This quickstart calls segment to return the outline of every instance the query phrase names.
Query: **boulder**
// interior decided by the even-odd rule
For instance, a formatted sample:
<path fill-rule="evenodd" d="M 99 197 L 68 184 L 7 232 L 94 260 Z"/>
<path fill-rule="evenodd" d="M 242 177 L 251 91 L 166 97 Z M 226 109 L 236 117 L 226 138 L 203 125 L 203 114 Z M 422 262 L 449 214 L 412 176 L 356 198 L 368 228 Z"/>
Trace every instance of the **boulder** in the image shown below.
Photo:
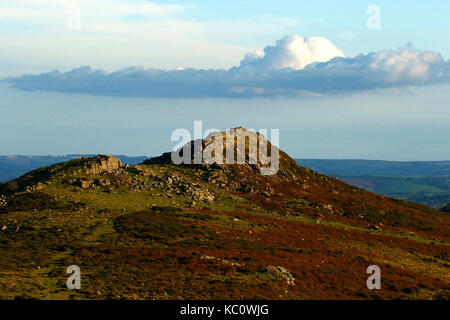
<path fill-rule="evenodd" d="M 0 195 L 0 208 L 8 206 L 7 205 L 7 200 L 5 196 L 4 195 Z"/>
<path fill-rule="evenodd" d="M 295 285 L 295 279 L 293 275 L 285 268 L 280 266 L 267 266 L 266 268 L 266 272 L 279 278 L 283 279 L 289 285 Z"/>
<path fill-rule="evenodd" d="M 80 187 L 82 189 L 87 189 L 92 187 L 93 183 L 93 181 L 92 180 L 84 179 L 76 179 L 73 185 Z"/>

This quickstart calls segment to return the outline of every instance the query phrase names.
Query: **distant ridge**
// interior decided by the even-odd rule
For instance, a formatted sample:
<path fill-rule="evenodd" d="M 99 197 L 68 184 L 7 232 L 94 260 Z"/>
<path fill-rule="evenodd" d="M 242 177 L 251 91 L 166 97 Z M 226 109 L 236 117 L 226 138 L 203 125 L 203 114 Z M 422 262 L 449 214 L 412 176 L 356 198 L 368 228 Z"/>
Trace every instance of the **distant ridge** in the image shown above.
<path fill-rule="evenodd" d="M 336 176 L 365 176 L 388 177 L 404 177 L 441 176 L 450 175 L 450 161 L 395 161 L 373 160 L 346 159 L 342 160 L 324 159 L 295 159 L 298 164 L 327 175 Z"/>
<path fill-rule="evenodd" d="M 300 165 L 327 175 L 338 177 L 341 176 L 362 176 L 385 177 L 420 177 L 441 176 L 450 175 L 450 161 L 408 161 L 404 162 L 375 160 L 362 160 L 354 159 L 344 160 L 322 159 L 294 159 Z M 68 161 L 82 157 L 89 157 L 96 156 L 96 154 L 68 154 L 66 155 L 6 155 L 0 156 L 0 182 L 8 181 L 18 177 L 29 171 L 45 166 Z M 123 163 L 132 165 L 140 163 L 151 158 L 146 156 L 136 156 L 116 155 Z"/>

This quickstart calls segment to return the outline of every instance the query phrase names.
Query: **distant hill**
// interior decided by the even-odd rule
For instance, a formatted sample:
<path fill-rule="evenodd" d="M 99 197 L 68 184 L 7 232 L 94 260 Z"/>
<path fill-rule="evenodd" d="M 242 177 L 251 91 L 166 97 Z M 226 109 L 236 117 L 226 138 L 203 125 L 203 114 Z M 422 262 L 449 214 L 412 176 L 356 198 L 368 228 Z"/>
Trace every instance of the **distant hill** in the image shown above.
<path fill-rule="evenodd" d="M 450 161 L 407 161 L 403 162 L 393 161 L 365 160 L 339 160 L 317 159 L 296 159 L 296 162 L 300 165 L 331 176 L 361 176 L 384 177 L 419 177 L 442 176 L 450 176 Z"/>
<path fill-rule="evenodd" d="M 20 155 L 0 156 L 0 182 L 5 182 L 18 177 L 30 171 L 46 166 L 68 161 L 86 156 L 96 156 L 94 155 L 68 154 L 70 155 L 52 156 L 51 155 L 45 156 L 28 156 Z M 143 162 L 147 157 L 139 156 L 141 157 L 131 157 L 120 155 L 118 157 L 123 163 L 130 164 L 137 164 Z"/>
<path fill-rule="evenodd" d="M 428 205 L 435 208 L 440 208 L 450 201 L 450 161 L 399 162 L 387 161 L 365 160 L 340 160 L 296 159 L 297 163 L 301 165 L 324 174 L 337 178 L 352 185 L 377 193 L 387 195 L 395 198 L 427 204 Z"/>

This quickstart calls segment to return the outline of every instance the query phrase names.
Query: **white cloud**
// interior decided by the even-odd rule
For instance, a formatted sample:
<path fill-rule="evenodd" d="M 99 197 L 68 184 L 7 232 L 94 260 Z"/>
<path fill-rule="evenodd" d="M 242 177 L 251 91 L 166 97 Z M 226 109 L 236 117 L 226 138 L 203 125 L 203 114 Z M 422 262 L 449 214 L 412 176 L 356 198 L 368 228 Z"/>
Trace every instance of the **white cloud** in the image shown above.
<path fill-rule="evenodd" d="M 240 65 L 242 66 L 251 64 L 264 58 L 265 54 L 266 53 L 262 50 L 258 49 L 254 50 L 253 50 L 246 54 L 244 58 L 241 62 Z"/>
<path fill-rule="evenodd" d="M 297 36 L 290 36 L 279 40 L 275 46 L 267 46 L 264 51 L 256 50 L 246 55 L 239 66 L 224 70 L 186 68 L 171 70 L 136 68 L 127 68 L 112 73 L 84 68 L 75 69 L 69 72 L 53 72 L 8 79 L 16 88 L 26 90 L 48 90 L 68 92 L 81 92 L 99 95 L 163 97 L 243 97 L 291 95 L 312 96 L 337 93 L 358 92 L 370 90 L 388 90 L 392 92 L 401 92 L 409 86 L 421 86 L 439 84 L 450 84 L 450 61 L 445 61 L 440 54 L 429 51 L 421 51 L 408 47 L 392 50 L 384 50 L 350 58 L 343 57 L 343 53 L 325 38 L 311 38 L 307 39 Z"/>
<path fill-rule="evenodd" d="M 369 67 L 374 70 L 379 70 L 386 73 L 386 81 L 390 82 L 407 81 L 411 81 L 426 82 L 432 80 L 433 77 L 438 76 L 436 68 L 441 66 L 445 62 L 442 56 L 439 54 L 429 51 L 420 52 L 410 48 L 401 48 L 396 51 L 388 50 L 382 51 L 372 55 L 372 60 Z"/>
<path fill-rule="evenodd" d="M 279 69 L 288 68 L 292 68 L 298 70 L 302 70 L 308 65 L 314 62 L 326 62 L 336 57 L 344 57 L 344 53 L 337 48 L 332 42 L 325 38 L 321 37 L 314 37 L 306 38 L 296 35 L 289 35 L 277 41 L 275 46 L 267 46 L 263 50 L 258 50 L 248 54 L 241 62 L 241 66 L 248 65 L 258 65 L 259 67 Z"/>

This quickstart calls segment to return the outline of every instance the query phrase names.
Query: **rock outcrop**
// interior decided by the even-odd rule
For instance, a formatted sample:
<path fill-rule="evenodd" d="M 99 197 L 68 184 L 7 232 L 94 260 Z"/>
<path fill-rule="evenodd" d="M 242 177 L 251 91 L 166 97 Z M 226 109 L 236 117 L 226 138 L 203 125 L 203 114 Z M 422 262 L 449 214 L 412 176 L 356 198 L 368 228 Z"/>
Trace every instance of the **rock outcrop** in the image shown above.
<path fill-rule="evenodd" d="M 209 136 L 202 140 L 193 140 L 178 150 L 173 153 L 183 156 L 183 150 L 190 150 L 190 160 L 192 164 L 196 163 L 195 159 L 201 159 L 201 164 L 208 165 L 203 156 L 207 151 L 209 149 L 221 150 L 216 156 L 222 159 L 221 163 L 232 164 L 237 163 L 238 147 L 239 143 L 242 143 L 242 147 L 244 152 L 242 161 L 247 165 L 252 164 L 259 166 L 261 166 L 261 160 L 258 154 L 258 149 L 256 152 L 252 152 L 250 145 L 251 145 L 250 141 L 257 143 L 262 153 L 269 154 L 272 148 L 275 148 L 271 144 L 264 136 L 259 133 L 241 128 L 236 128 L 221 132 L 213 132 Z M 167 152 L 161 156 L 146 160 L 143 164 L 168 164 L 172 163 L 172 152 Z M 234 151 L 234 159 L 227 159 L 226 149 Z M 227 135 L 232 138 L 227 139 Z M 217 139 L 217 137 L 221 137 L 221 139 Z"/>
<path fill-rule="evenodd" d="M 44 189 L 47 185 L 51 184 L 53 180 L 63 178 L 74 174 L 78 174 L 90 176 L 95 176 L 102 175 L 106 173 L 110 173 L 119 172 L 122 167 L 124 167 L 118 158 L 110 155 L 99 155 L 94 157 L 84 157 L 63 163 L 41 168 L 30 172 L 18 178 L 3 185 L 0 185 L 0 192 L 2 192 L 6 195 L 23 192 L 29 192 L 38 191 Z M 88 182 L 80 181 L 74 184 L 84 188 L 88 188 Z"/>
<path fill-rule="evenodd" d="M 122 166 L 122 162 L 116 157 L 109 155 L 100 155 L 94 158 L 91 158 L 91 160 L 86 162 L 83 167 L 83 171 L 88 174 L 96 175 L 100 175 L 106 172 L 110 172 L 118 169 Z"/>
<path fill-rule="evenodd" d="M 193 183 L 185 179 L 174 174 L 166 174 L 160 181 L 163 187 L 169 190 L 173 190 L 177 194 L 183 195 L 186 198 L 192 201 L 197 202 L 201 202 L 210 203 L 215 200 L 215 195 L 206 188 L 201 185 L 197 183 Z"/>
<path fill-rule="evenodd" d="M 285 268 L 280 266 L 270 266 L 266 267 L 266 272 L 283 280 L 289 285 L 295 285 L 295 279 L 293 275 Z"/>
<path fill-rule="evenodd" d="M 207 169 L 211 167 L 226 172 L 231 166 L 246 174 L 252 172 L 261 173 L 265 170 L 267 175 L 277 175 L 278 177 L 290 180 L 296 180 L 299 167 L 293 159 L 266 139 L 266 137 L 262 134 L 239 127 L 221 132 L 214 132 L 204 139 L 193 140 L 174 152 L 167 152 L 158 157 L 146 160 L 143 164 L 173 164 L 172 156 L 175 155 L 180 158 L 184 158 L 184 153 L 189 152 L 188 162 L 183 161 L 183 165 L 197 165 Z M 272 168 L 274 159 L 276 159 L 277 163 L 276 168 Z M 233 155 L 234 159 L 228 159 Z"/>

